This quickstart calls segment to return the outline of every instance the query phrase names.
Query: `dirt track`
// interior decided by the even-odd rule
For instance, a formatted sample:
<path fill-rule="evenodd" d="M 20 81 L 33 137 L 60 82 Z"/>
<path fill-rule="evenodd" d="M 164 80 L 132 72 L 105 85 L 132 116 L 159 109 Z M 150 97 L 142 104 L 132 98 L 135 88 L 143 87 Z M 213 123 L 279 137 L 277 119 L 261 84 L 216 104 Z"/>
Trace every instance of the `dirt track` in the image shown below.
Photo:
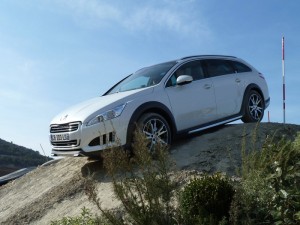
<path fill-rule="evenodd" d="M 83 207 L 89 208 L 95 214 L 99 213 L 94 204 L 88 201 L 87 197 L 84 192 L 84 178 L 92 173 L 96 173 L 97 185 L 99 196 L 103 205 L 107 208 L 116 208 L 120 203 L 114 198 L 110 178 L 106 176 L 101 161 L 94 162 L 89 161 L 85 158 L 66 158 L 49 165 L 40 167 L 26 175 L 4 186 L 0 187 L 0 224 L 50 224 L 50 221 L 59 219 L 65 216 L 79 215 Z M 227 125 L 175 141 L 170 151 L 171 156 L 175 160 L 177 168 L 177 173 L 182 173 L 193 170 L 211 173 L 218 171 L 225 172 L 230 175 L 234 175 L 236 170 L 241 164 L 241 150 L 242 140 L 246 138 L 246 147 L 248 150 L 252 148 L 251 137 L 256 124 Z M 273 135 L 276 130 L 275 140 L 281 138 L 283 135 L 289 138 L 293 138 L 300 129 L 300 125 L 285 125 L 273 123 L 260 124 L 256 134 L 258 150 L 268 135 Z"/>

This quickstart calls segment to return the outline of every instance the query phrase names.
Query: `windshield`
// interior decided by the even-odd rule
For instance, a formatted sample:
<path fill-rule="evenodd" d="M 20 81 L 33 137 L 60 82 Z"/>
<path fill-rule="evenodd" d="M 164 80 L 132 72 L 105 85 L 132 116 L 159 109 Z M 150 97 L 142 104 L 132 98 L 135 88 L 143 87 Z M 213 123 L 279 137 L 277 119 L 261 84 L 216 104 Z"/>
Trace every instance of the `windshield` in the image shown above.
<path fill-rule="evenodd" d="M 148 87 L 158 84 L 169 70 L 177 63 L 174 61 L 170 62 L 169 62 L 156 65 L 140 69 L 131 75 L 126 78 L 106 93 L 107 94 L 112 94 L 114 93 L 127 91 L 137 89 Z"/>

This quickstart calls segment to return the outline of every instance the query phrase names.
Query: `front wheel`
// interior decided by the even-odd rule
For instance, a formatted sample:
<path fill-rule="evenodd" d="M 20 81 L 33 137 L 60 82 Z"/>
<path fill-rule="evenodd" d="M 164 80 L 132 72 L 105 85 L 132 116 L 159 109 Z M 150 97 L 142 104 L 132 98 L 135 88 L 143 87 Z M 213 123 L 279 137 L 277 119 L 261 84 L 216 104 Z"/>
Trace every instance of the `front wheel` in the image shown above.
<path fill-rule="evenodd" d="M 264 113 L 264 100 L 261 94 L 258 92 L 254 90 L 250 90 L 250 91 L 247 95 L 245 100 L 246 100 L 244 104 L 244 116 L 242 117 L 242 121 L 245 123 L 257 122 L 262 120 Z"/>
<path fill-rule="evenodd" d="M 150 152 L 154 151 L 155 147 L 159 144 L 163 145 L 167 145 L 171 144 L 171 132 L 170 127 L 167 121 L 160 115 L 156 113 L 145 113 L 138 121 L 138 126 L 146 137 L 146 138 L 149 142 L 149 143 L 148 147 Z"/>

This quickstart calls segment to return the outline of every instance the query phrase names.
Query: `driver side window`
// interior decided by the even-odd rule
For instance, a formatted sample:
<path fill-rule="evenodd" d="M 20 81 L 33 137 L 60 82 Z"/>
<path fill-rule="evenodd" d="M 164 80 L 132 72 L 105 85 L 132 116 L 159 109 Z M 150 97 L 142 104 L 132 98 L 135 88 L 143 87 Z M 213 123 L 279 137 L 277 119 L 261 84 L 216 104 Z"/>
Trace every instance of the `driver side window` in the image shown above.
<path fill-rule="evenodd" d="M 166 85 L 166 87 L 176 86 L 177 84 L 176 79 L 181 75 L 188 75 L 192 76 L 194 81 L 197 80 L 202 79 L 204 78 L 204 74 L 200 60 L 195 61 L 189 62 L 179 67 L 173 74 L 169 79 Z"/>

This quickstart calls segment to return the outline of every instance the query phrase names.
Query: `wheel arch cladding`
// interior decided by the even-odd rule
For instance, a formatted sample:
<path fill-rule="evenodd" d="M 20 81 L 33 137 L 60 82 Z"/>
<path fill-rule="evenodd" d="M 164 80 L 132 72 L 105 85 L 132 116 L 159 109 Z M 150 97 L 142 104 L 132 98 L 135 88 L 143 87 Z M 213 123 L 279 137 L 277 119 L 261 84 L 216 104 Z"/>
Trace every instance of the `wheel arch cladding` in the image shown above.
<path fill-rule="evenodd" d="M 133 134 L 134 128 L 135 130 L 136 123 L 141 117 L 143 114 L 148 113 L 156 113 L 164 117 L 164 118 L 168 123 L 170 127 L 171 133 L 171 137 L 172 139 L 177 132 L 177 130 L 174 118 L 170 110 L 163 104 L 159 102 L 153 102 L 155 101 L 151 102 L 148 102 L 141 105 L 135 110 L 130 119 L 127 131 L 127 145 L 131 142 Z"/>

